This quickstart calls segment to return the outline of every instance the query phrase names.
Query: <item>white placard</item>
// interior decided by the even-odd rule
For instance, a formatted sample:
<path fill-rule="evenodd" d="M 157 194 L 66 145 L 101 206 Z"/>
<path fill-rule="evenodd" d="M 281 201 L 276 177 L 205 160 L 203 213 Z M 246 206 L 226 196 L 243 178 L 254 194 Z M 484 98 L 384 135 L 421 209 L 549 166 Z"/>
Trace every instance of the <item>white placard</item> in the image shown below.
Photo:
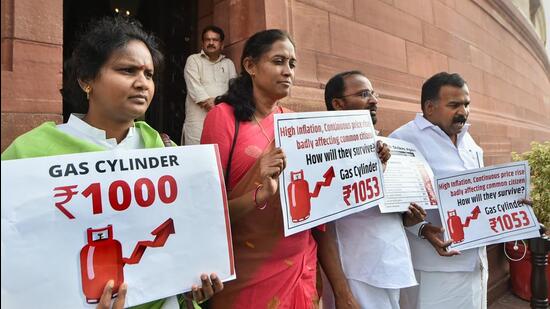
<path fill-rule="evenodd" d="M 383 201 L 384 196 L 381 164 L 376 152 L 375 133 L 370 116 L 369 111 L 341 111 L 337 112 L 320 112 L 275 114 L 275 145 L 283 149 L 287 157 L 287 166 L 280 177 L 279 184 L 285 231 L 285 236 L 287 236 L 374 206 Z"/>
<path fill-rule="evenodd" d="M 387 163 L 386 169 L 384 172 L 384 181 L 385 201 L 379 205 L 381 213 L 408 211 L 407 210 L 412 201 L 425 209 L 438 209 L 438 204 L 434 187 L 434 175 L 429 165 L 421 153 L 416 148 L 414 144 L 404 141 L 396 139 L 383 137 L 377 137 L 383 142 L 387 144 L 391 152 L 391 157 Z"/>
<path fill-rule="evenodd" d="M 128 282 L 127 307 L 174 295 L 189 290 L 193 284 L 200 284 L 200 273 L 216 272 L 224 282 L 235 278 L 228 211 L 217 147 L 212 145 L 202 145 L 125 151 L 108 151 L 6 161 L 1 162 L 1 267 L 1 308 L 35 308 L 39 303 L 41 308 L 96 308 L 91 303 L 96 302 L 109 278 L 115 280 L 115 292 L 122 281 Z"/>
<path fill-rule="evenodd" d="M 539 236 L 539 224 L 533 212 L 531 207 L 518 203 L 517 201 L 528 196 L 530 175 L 529 165 L 526 161 L 512 163 L 469 170 L 440 177 L 436 179 L 440 204 L 440 217 L 445 229 L 445 240 L 454 239 L 449 248 L 461 250 L 515 240 Z"/>

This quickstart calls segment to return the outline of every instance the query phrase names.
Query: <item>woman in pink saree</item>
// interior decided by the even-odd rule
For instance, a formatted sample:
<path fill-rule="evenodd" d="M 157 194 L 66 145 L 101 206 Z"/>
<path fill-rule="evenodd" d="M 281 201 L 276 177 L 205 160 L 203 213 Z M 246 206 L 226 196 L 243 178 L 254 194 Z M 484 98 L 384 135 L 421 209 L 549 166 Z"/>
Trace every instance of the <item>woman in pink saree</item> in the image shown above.
<path fill-rule="evenodd" d="M 226 174 L 235 259 L 237 279 L 226 284 L 225 289 L 211 300 L 209 308 L 287 308 L 306 309 L 318 307 L 318 297 L 316 291 L 316 280 L 317 246 L 310 230 L 305 231 L 285 238 L 283 234 L 282 216 L 278 190 L 278 178 L 287 163 L 283 150 L 274 147 L 273 114 L 290 112 L 279 106 L 278 100 L 288 96 L 294 77 L 294 69 L 296 62 L 294 44 L 286 32 L 279 30 L 267 30 L 255 34 L 246 42 L 241 59 L 241 75 L 231 82 L 229 91 L 217 100 L 218 104 L 209 112 L 205 121 L 201 140 L 202 144 L 218 144 L 222 165 Z"/>

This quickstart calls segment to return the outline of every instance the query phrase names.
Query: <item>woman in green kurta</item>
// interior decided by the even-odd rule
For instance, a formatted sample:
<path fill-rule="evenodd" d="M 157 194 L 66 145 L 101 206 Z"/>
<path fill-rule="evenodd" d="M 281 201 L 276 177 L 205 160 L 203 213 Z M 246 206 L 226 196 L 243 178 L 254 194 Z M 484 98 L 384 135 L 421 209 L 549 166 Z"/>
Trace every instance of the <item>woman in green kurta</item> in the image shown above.
<path fill-rule="evenodd" d="M 158 132 L 142 121 L 134 121 L 144 115 L 154 95 L 155 89 L 155 80 L 159 73 L 163 59 L 154 37 L 144 32 L 139 23 L 128 19 L 107 17 L 90 24 L 89 29 L 81 38 L 67 64 L 65 84 L 62 93 L 65 100 L 84 107 L 86 114 L 72 114 L 67 123 L 57 125 L 52 122 L 47 122 L 17 138 L 1 155 L 2 160 L 49 156 L 96 151 L 134 149 L 162 147 L 174 143 L 162 139 Z M 193 286 L 191 291 L 185 295 L 154 301 L 135 308 L 200 308 L 197 304 L 223 289 L 223 285 L 215 274 L 207 275 L 201 275 L 202 286 Z M 112 280 L 107 282 L 102 296 L 97 308 L 106 309 L 111 307 L 113 284 Z M 118 291 L 118 296 L 112 305 L 112 308 L 123 308 L 127 289 L 126 284 L 122 284 Z"/>

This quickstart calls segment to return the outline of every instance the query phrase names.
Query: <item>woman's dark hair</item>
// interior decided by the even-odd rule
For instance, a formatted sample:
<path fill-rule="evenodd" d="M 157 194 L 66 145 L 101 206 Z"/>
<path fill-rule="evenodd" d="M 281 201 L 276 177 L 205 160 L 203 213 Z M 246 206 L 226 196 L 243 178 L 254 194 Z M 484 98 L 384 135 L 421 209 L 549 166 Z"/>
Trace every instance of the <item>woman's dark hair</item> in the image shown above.
<path fill-rule="evenodd" d="M 88 108 L 88 101 L 84 92 L 78 84 L 78 80 L 87 81 L 95 79 L 98 75 L 102 66 L 105 64 L 114 51 L 124 47 L 132 40 L 137 40 L 143 42 L 147 47 L 152 57 L 155 72 L 153 81 L 157 82 L 162 70 L 163 60 L 163 55 L 159 50 L 156 38 L 151 34 L 146 33 L 139 22 L 125 17 L 104 17 L 100 19 L 93 21 L 89 24 L 76 45 L 69 60 L 64 63 L 64 84 L 61 92 L 64 100 L 72 105 L 75 112 L 86 113 Z"/>
<path fill-rule="evenodd" d="M 354 75 L 359 75 L 364 76 L 363 72 L 356 70 L 348 71 L 339 73 L 332 77 L 326 84 L 324 93 L 325 101 L 326 106 L 329 111 L 335 110 L 332 104 L 332 100 L 335 98 L 340 98 L 343 96 L 345 89 L 345 78 Z"/>
<path fill-rule="evenodd" d="M 421 107 L 422 111 L 424 111 L 427 101 L 437 101 L 439 98 L 439 92 L 442 87 L 448 85 L 456 87 L 461 88 L 466 84 L 465 80 L 458 74 L 454 73 L 441 72 L 434 75 L 424 82 L 422 87 L 421 98 Z"/>
<path fill-rule="evenodd" d="M 282 30 L 276 29 L 271 29 L 256 33 L 247 40 L 244 47 L 241 58 L 241 72 L 239 76 L 230 81 L 228 91 L 223 95 L 216 98 L 216 103 L 225 102 L 233 106 L 234 110 L 235 118 L 240 121 L 249 121 L 254 113 L 256 108 L 254 103 L 252 79 L 244 67 L 244 60 L 248 57 L 254 61 L 258 61 L 262 55 L 270 51 L 274 42 L 288 40 L 295 45 L 288 33 Z"/>

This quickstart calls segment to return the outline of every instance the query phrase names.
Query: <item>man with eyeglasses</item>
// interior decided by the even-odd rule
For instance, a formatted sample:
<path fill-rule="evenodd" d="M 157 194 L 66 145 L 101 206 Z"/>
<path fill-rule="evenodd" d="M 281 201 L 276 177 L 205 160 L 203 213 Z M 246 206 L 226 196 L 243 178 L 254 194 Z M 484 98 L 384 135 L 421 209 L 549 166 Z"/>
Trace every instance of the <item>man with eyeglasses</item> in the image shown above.
<path fill-rule="evenodd" d="M 328 224 L 328 234 L 336 238 L 338 254 L 341 264 L 336 262 L 325 274 L 333 285 L 334 299 L 330 290 L 330 285 L 324 279 L 323 308 L 399 308 L 399 297 L 401 288 L 413 286 L 417 284 L 412 266 L 409 247 L 403 225 L 411 226 L 423 220 L 425 212 L 422 208 L 415 204 L 411 204 L 408 211 L 402 214 L 392 213 L 382 214 L 377 206 L 337 220 Z M 369 110 L 373 124 L 377 124 L 377 115 L 378 95 L 373 89 L 371 82 L 359 71 L 349 71 L 337 74 L 328 81 L 325 88 L 325 101 L 327 110 Z M 341 295 L 348 295 L 347 299 Z"/>
<path fill-rule="evenodd" d="M 487 259 L 485 247 L 470 249 L 459 252 L 455 250 L 446 251 L 452 241 L 443 242 L 441 235 L 443 231 L 438 210 L 427 210 L 426 221 L 407 229 L 415 272 L 419 285 L 402 291 L 402 307 L 409 309 L 455 309 L 469 308 L 474 309 L 487 308 L 487 284 L 488 274 Z M 417 114 L 415 119 L 397 129 L 389 136 L 413 143 L 426 159 L 436 176 L 456 172 L 483 167 L 483 152 L 468 132 L 469 126 L 466 122 L 469 115 L 470 96 L 468 87 L 465 81 L 459 74 L 442 72 L 429 78 L 422 86 L 421 99 L 422 113 Z"/>

